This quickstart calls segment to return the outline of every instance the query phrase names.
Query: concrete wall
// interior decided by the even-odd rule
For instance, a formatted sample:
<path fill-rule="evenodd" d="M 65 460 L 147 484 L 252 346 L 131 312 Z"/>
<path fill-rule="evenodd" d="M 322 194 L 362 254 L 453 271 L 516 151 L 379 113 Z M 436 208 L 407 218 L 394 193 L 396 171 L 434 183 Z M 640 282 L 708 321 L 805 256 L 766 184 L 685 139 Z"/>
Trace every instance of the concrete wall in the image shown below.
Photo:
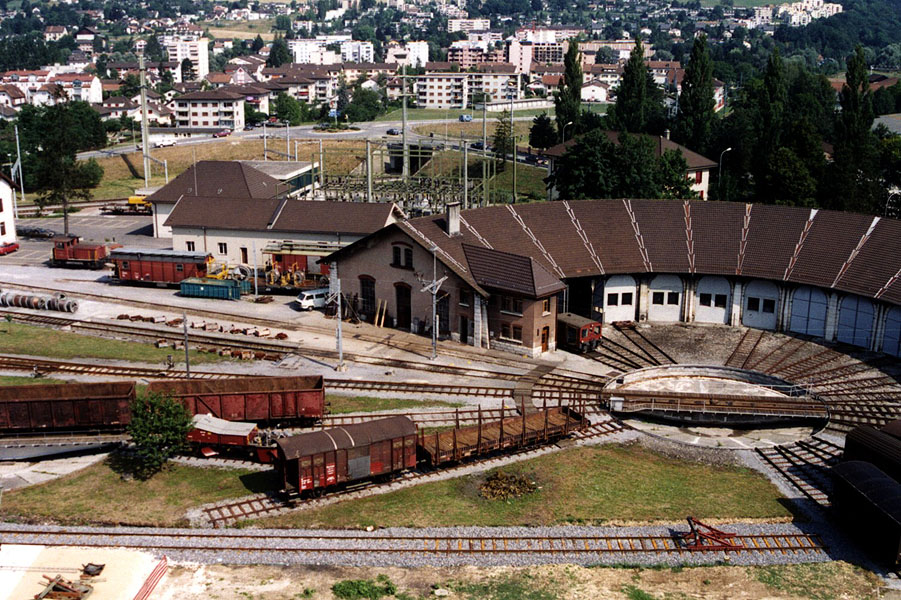
<path fill-rule="evenodd" d="M 261 252 L 268 243 L 284 241 L 341 243 L 346 246 L 363 236 L 343 236 L 339 234 L 298 233 L 278 232 L 263 232 L 186 228 L 175 228 L 172 232 L 174 250 L 191 250 L 199 252 L 210 252 L 217 262 L 225 262 L 232 265 L 241 264 L 253 265 L 254 258 L 253 253 L 255 248 L 257 265 L 261 269 L 265 264 L 266 257 Z M 220 244 L 226 244 L 223 253 Z M 314 268 L 311 265 L 310 270 L 318 271 L 318 267 Z M 194 244 L 193 249 L 189 248 L 190 243 Z M 247 260 L 243 260 L 246 252 Z"/>
<path fill-rule="evenodd" d="M 155 203 L 153 206 L 153 221 L 154 237 L 161 238 L 172 238 L 172 228 L 164 224 L 174 208 L 175 204 L 167 204 Z"/>

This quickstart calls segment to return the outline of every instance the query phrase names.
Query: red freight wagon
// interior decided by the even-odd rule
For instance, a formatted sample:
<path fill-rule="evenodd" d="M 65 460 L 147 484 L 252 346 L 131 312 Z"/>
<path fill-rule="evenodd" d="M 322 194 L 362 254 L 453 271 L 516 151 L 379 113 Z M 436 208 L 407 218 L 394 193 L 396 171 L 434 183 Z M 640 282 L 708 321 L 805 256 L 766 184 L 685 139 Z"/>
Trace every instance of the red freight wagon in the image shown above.
<path fill-rule="evenodd" d="M 287 493 L 326 488 L 375 476 L 393 474 L 416 466 L 416 446 L 417 434 L 416 425 L 408 417 L 398 416 L 363 423 L 308 433 L 277 440 L 277 466 L 282 479 L 282 487 Z"/>
<path fill-rule="evenodd" d="M 158 249 L 132 249 L 124 248 L 113 250 L 110 255 L 110 260 L 113 264 L 113 279 L 122 282 L 136 281 L 163 284 L 176 284 L 187 278 L 206 277 L 208 261 L 212 259 L 210 253 L 181 251 Z"/>
<path fill-rule="evenodd" d="M 63 430 L 90 428 L 122 429 L 131 421 L 130 405 L 135 400 L 135 382 L 108 382 L 104 383 L 76 383 L 45 385 L 0 386 L 0 431 Z"/>
<path fill-rule="evenodd" d="M 50 267 L 65 266 L 81 266 L 96 269 L 103 267 L 108 257 L 108 249 L 105 245 L 97 244 L 80 244 L 80 238 L 74 236 L 57 236 L 52 239 L 53 245 L 52 256 L 50 262 Z"/>
<path fill-rule="evenodd" d="M 317 420 L 323 416 L 325 408 L 325 396 L 322 376 L 299 376 L 295 377 L 253 377 L 225 380 L 179 380 L 151 382 L 148 387 L 148 391 L 179 399 L 192 414 L 207 414 L 230 421 L 268 422 L 301 419 Z"/>

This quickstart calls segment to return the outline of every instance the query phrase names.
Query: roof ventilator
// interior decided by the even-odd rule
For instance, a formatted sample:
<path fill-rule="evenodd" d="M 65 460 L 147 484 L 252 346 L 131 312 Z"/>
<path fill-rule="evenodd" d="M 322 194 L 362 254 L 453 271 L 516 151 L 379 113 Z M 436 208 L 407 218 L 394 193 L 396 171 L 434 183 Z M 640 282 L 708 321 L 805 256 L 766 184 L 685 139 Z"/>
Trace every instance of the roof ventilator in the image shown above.
<path fill-rule="evenodd" d="M 690 273 L 695 274 L 695 258 L 693 244 L 693 235 L 691 213 L 691 207 L 690 203 L 687 199 L 684 203 L 684 214 L 686 230 L 686 241 L 687 251 Z"/>
<path fill-rule="evenodd" d="M 814 220 L 818 211 L 817 209 L 811 209 L 809 217 L 801 233 L 793 254 L 785 271 L 783 278 L 784 280 L 788 280 L 796 264 L 798 258 L 811 228 Z"/>
<path fill-rule="evenodd" d="M 580 223 L 573 210 L 567 201 L 563 201 L 563 204 L 583 244 L 587 250 L 593 262 L 599 270 L 600 274 L 604 275 L 605 271 L 602 263 L 597 255 L 595 250 Z"/>
<path fill-rule="evenodd" d="M 640 254 L 647 272 L 652 272 L 653 268 L 646 249 L 640 229 L 631 205 L 631 200 L 624 199 L 623 203 L 629 215 L 633 229 L 639 248 Z"/>
<path fill-rule="evenodd" d="M 751 216 L 753 205 L 748 202 L 745 206 L 745 213 L 743 219 L 743 224 L 736 269 L 736 275 L 742 275 L 743 263 L 745 257 L 748 239 Z"/>
<path fill-rule="evenodd" d="M 846 260 L 834 280 L 831 286 L 833 288 L 837 285 L 840 279 L 842 278 L 853 261 L 859 253 L 865 243 L 867 242 L 880 219 L 877 215 L 873 219 L 868 229 L 861 237 L 857 245 Z"/>
<path fill-rule="evenodd" d="M 562 278 L 567 277 L 563 271 L 554 260 L 550 254 L 541 243 L 524 222 L 522 218 L 511 205 L 507 205 L 507 208 L 513 217 L 523 230 L 530 238 L 537 248 L 541 251 L 545 258 L 550 264 L 558 276 Z"/>

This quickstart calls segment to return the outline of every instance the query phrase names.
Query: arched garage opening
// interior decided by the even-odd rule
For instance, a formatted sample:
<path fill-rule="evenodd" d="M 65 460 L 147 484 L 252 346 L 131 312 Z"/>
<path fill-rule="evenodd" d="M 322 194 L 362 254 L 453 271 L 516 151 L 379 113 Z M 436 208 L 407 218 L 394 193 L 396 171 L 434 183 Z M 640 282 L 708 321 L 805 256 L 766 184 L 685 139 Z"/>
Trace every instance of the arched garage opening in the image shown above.
<path fill-rule="evenodd" d="M 895 356 L 901 356 L 901 308 L 893 307 L 886 314 L 885 328 L 882 349 L 886 353 Z"/>
<path fill-rule="evenodd" d="M 604 323 L 611 323 L 618 321 L 634 321 L 636 317 L 637 295 L 637 286 L 634 278 L 628 275 L 617 275 L 609 278 L 604 287 Z"/>
<path fill-rule="evenodd" d="M 868 347 L 873 324 L 874 312 L 872 302 L 859 296 L 852 295 L 844 297 L 840 303 L 837 337 L 838 341 L 862 347 Z"/>
<path fill-rule="evenodd" d="M 706 276 L 699 280 L 696 288 L 695 307 L 695 321 L 699 322 L 724 324 L 728 323 L 729 309 L 731 298 L 731 286 L 728 280 L 722 277 Z"/>
<path fill-rule="evenodd" d="M 777 325 L 777 314 L 779 293 L 778 288 L 773 282 L 755 280 L 747 283 L 745 287 L 742 320 L 742 324 L 746 326 L 760 329 L 775 330 Z"/>
<path fill-rule="evenodd" d="M 820 289 L 807 286 L 803 286 L 796 289 L 793 294 L 789 331 L 819 337 L 824 337 L 828 300 L 826 294 Z"/>
<path fill-rule="evenodd" d="M 649 286 L 649 294 L 648 317 L 649 321 L 666 322 L 672 322 L 681 320 L 681 304 L 683 296 L 683 284 L 681 278 L 675 275 L 662 274 L 654 276 Z"/>

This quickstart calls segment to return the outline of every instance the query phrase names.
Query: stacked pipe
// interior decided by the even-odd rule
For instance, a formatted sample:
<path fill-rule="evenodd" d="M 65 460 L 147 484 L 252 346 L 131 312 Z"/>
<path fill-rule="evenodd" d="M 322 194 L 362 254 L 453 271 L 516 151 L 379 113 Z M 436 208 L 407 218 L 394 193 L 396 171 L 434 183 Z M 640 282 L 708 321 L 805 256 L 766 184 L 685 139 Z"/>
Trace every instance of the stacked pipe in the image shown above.
<path fill-rule="evenodd" d="M 58 294 L 52 297 L 39 296 L 7 291 L 0 294 L 0 307 L 15 307 L 39 310 L 50 310 L 64 312 L 75 313 L 78 309 L 78 302 L 67 298 L 62 294 Z"/>

